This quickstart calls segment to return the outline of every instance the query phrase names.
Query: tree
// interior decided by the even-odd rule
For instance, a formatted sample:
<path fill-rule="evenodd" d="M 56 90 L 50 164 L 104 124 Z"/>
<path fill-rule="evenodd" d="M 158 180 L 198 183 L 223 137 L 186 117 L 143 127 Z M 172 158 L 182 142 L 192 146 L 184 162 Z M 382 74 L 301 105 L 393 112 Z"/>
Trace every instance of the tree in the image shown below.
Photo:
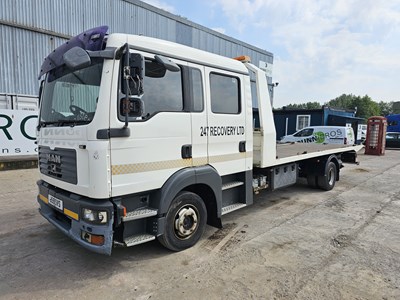
<path fill-rule="evenodd" d="M 368 118 L 372 116 L 376 116 L 381 114 L 381 110 L 378 104 L 371 99 L 368 95 L 363 96 L 363 97 L 350 94 L 350 95 L 343 94 L 343 95 L 331 100 L 327 104 L 328 106 L 347 109 L 356 109 L 356 117 L 364 118 Z"/>
<path fill-rule="evenodd" d="M 308 103 L 296 104 L 290 104 L 284 107 L 287 109 L 321 109 L 322 106 L 321 105 L 319 102 L 306 102 Z"/>
<path fill-rule="evenodd" d="M 344 109 L 352 110 L 356 110 L 356 117 L 364 118 L 366 119 L 372 116 L 385 116 L 394 112 L 393 105 L 394 102 L 385 102 L 381 101 L 378 103 L 374 101 L 367 95 L 363 96 L 356 96 L 352 94 L 342 94 L 342 95 L 329 101 L 325 105 L 327 106 Z M 308 103 L 294 104 L 290 104 L 285 107 L 287 109 L 318 109 L 323 108 L 319 102 L 306 102 Z"/>
<path fill-rule="evenodd" d="M 379 109 L 380 107 L 381 114 L 382 116 L 386 116 L 390 114 L 393 114 L 394 112 L 393 106 L 394 102 L 387 102 L 381 101 L 378 103 Z"/>
<path fill-rule="evenodd" d="M 342 94 L 342 95 L 334 99 L 333 99 L 326 103 L 326 105 L 333 107 L 347 109 L 355 109 L 353 102 L 355 96 L 351 94 L 350 95 Z"/>

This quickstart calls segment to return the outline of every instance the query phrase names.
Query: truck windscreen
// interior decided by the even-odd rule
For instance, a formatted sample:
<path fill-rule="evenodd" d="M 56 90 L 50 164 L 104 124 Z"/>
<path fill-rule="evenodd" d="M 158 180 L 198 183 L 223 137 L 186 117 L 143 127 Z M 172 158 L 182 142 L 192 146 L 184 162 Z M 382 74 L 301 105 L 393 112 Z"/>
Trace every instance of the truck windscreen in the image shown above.
<path fill-rule="evenodd" d="M 73 126 L 91 123 L 94 116 L 96 109 L 99 93 L 103 62 L 92 64 L 92 66 L 72 72 L 56 70 L 49 72 L 46 78 L 41 100 L 40 126 Z"/>

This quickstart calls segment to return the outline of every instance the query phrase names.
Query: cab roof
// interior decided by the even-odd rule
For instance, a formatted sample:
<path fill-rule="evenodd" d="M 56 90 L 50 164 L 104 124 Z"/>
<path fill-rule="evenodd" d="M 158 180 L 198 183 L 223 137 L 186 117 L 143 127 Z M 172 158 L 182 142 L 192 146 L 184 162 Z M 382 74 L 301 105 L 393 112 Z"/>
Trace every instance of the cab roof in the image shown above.
<path fill-rule="evenodd" d="M 243 63 L 231 58 L 226 57 L 201 50 L 176 43 L 154 38 L 144 36 L 125 34 L 109 34 L 107 41 L 107 47 L 120 47 L 126 43 L 130 45 L 132 49 L 138 49 L 136 50 L 162 55 L 168 57 L 213 67 L 247 75 L 249 72 Z"/>

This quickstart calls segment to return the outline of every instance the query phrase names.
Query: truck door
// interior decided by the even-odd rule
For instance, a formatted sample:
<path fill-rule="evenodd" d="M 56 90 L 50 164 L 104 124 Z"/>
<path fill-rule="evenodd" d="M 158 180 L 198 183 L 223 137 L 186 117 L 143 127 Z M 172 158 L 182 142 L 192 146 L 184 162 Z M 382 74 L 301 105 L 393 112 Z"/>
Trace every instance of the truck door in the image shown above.
<path fill-rule="evenodd" d="M 228 71 L 216 70 L 206 67 L 207 95 L 207 102 L 208 124 L 200 134 L 208 136 L 208 148 L 209 164 L 213 166 L 221 176 L 234 173 L 243 172 L 246 166 L 246 108 L 244 104 L 244 95 L 240 76 L 234 73 Z"/>
<path fill-rule="evenodd" d="M 192 144 L 191 119 L 191 112 L 185 107 L 184 90 L 184 76 L 186 63 L 174 60 L 180 67 L 180 71 L 176 72 L 163 69 L 150 55 L 144 55 L 146 59 L 146 73 L 143 80 L 144 93 L 142 98 L 144 105 L 143 117 L 129 121 L 130 136 L 126 138 L 122 137 L 111 138 L 111 156 L 112 196 L 125 195 L 160 188 L 170 176 L 180 169 L 192 166 L 192 159 L 183 159 L 184 153 L 181 149 Z M 118 121 L 113 127 L 120 127 L 125 118 L 119 110 Z M 114 116 L 110 115 L 111 121 Z"/>

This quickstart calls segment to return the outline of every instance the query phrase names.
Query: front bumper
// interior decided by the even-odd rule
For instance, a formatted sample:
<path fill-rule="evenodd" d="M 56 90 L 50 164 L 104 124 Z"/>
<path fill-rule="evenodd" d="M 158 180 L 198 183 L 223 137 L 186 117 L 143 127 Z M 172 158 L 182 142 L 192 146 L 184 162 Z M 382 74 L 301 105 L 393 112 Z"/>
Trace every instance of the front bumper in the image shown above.
<path fill-rule="evenodd" d="M 50 185 L 41 180 L 38 181 L 39 193 L 37 199 L 40 205 L 39 211 L 41 215 L 62 232 L 80 245 L 89 250 L 102 254 L 111 255 L 113 243 L 113 204 L 108 200 L 103 200 L 91 199 L 64 191 Z M 108 220 L 107 224 L 101 225 L 92 224 L 81 219 L 81 212 L 83 207 L 100 210 L 107 210 L 108 214 Z M 95 245 L 85 241 L 82 237 L 82 231 L 94 235 L 104 236 L 104 245 Z M 61 200 L 63 204 L 62 210 L 49 204 L 49 195 Z"/>

